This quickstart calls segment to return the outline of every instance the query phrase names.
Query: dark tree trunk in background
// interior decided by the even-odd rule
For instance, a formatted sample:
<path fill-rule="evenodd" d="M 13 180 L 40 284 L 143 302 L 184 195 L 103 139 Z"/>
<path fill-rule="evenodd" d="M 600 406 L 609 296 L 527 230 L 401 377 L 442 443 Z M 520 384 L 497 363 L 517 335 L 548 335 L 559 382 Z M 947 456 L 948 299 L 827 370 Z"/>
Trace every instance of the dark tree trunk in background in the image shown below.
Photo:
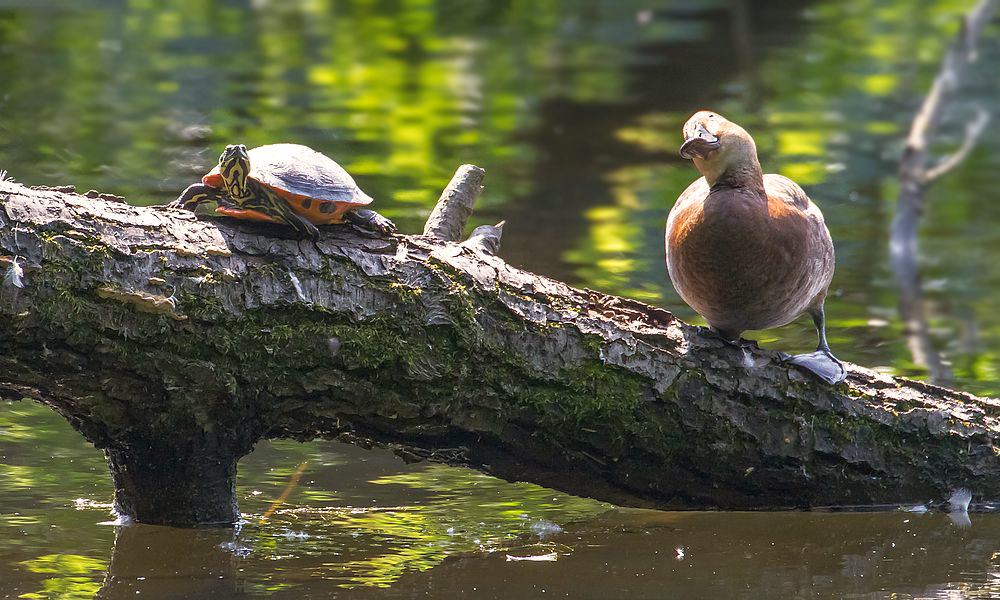
<path fill-rule="evenodd" d="M 928 501 L 964 485 L 980 498 L 1000 498 L 1000 403 L 850 366 L 848 382 L 830 387 L 782 364 L 774 352 L 753 351 L 750 369 L 742 352 L 652 306 L 565 285 L 512 267 L 474 244 L 461 245 L 424 236 L 370 237 L 343 226 L 326 228 L 319 242 L 264 237 L 283 231 L 223 220 L 198 220 L 188 212 L 160 210 L 3 182 L 0 191 L 0 267 L 16 256 L 24 268 L 24 288 L 0 285 L 0 396 L 7 399 L 32 398 L 51 406 L 109 457 L 119 510 L 143 522 L 185 525 L 234 521 L 238 516 L 232 487 L 236 462 L 261 438 L 323 438 L 389 446 L 405 457 L 470 466 L 507 479 L 529 481 L 625 505 L 671 508 L 766 508 Z"/>

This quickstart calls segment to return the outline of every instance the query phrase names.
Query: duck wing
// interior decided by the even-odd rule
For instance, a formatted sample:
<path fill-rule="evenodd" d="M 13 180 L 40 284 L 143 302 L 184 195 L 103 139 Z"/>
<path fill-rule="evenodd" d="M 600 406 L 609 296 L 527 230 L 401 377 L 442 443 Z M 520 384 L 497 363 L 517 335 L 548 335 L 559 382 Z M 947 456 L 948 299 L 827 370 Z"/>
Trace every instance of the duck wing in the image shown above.
<path fill-rule="evenodd" d="M 775 174 L 764 174 L 763 179 L 765 190 L 771 202 L 778 201 L 785 204 L 788 208 L 808 213 L 815 211 L 821 221 L 823 217 L 821 212 L 812 202 L 804 190 L 792 180 L 784 176 Z"/>
<path fill-rule="evenodd" d="M 789 178 L 775 174 L 765 174 L 763 179 L 766 193 L 768 197 L 768 211 L 772 217 L 788 217 L 790 221 L 806 220 L 806 227 L 792 227 L 799 232 L 798 238 L 801 244 L 796 250 L 808 261 L 804 267 L 812 274 L 811 280 L 813 284 L 810 289 L 818 298 L 813 302 L 821 302 L 833 275 L 835 260 L 833 242 L 820 208 L 812 202 L 803 189 Z M 774 219 L 775 224 L 787 219 Z"/>

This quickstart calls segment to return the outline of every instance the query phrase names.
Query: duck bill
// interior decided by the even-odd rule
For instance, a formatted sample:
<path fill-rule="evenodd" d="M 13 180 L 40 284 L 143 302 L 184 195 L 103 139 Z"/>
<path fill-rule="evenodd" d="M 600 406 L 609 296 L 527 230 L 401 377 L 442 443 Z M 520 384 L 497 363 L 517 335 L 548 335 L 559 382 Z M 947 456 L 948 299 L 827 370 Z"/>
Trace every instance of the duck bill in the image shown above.
<path fill-rule="evenodd" d="M 679 151 L 681 157 L 687 159 L 691 159 L 695 158 L 706 159 L 710 153 L 720 147 L 720 143 L 718 137 L 709 132 L 703 125 L 698 124 L 692 135 L 686 138 Z"/>

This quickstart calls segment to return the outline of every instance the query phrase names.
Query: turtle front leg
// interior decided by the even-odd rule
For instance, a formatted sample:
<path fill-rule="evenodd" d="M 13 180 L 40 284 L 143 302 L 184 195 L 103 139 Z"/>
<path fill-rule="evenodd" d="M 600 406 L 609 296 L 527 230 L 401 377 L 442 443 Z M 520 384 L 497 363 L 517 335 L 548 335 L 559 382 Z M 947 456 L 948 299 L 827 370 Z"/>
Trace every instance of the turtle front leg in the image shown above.
<path fill-rule="evenodd" d="M 166 205 L 167 208 L 180 208 L 195 211 L 200 204 L 210 201 L 217 201 L 219 197 L 217 188 L 201 183 L 197 183 L 189 186 L 183 191 L 177 199 Z"/>
<path fill-rule="evenodd" d="M 295 212 L 287 202 L 268 189 L 258 185 L 256 189 L 256 195 L 242 203 L 242 208 L 246 208 L 259 210 L 279 222 L 291 226 L 297 233 L 314 241 L 319 239 L 320 233 L 317 227 L 303 216 Z"/>
<path fill-rule="evenodd" d="M 311 222 L 294 212 L 289 210 L 284 222 L 294 228 L 299 234 L 309 238 L 313 241 L 317 241 L 320 237 L 320 233 L 317 227 Z"/>
<path fill-rule="evenodd" d="M 345 212 L 343 216 L 345 220 L 352 224 L 365 229 L 377 232 L 384 235 L 395 233 L 397 229 L 394 223 L 387 218 L 372 210 L 368 209 L 359 208 Z"/>

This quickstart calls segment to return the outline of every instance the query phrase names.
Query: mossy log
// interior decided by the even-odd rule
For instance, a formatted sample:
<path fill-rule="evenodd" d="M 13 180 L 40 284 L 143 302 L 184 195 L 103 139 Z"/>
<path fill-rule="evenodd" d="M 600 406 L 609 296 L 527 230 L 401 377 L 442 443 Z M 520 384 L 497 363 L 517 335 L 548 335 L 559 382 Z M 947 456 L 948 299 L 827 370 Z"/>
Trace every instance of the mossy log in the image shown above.
<path fill-rule="evenodd" d="M 17 400 L 29 397 L 53 407 L 109 458 L 119 512 L 144 522 L 183 525 L 233 522 L 238 516 L 234 492 L 235 463 L 263 438 L 323 438 L 389 446 L 405 457 L 467 466 L 507 479 L 528 481 L 624 505 L 666 508 L 750 509 L 896 503 L 942 499 L 956 486 L 969 487 L 977 499 L 1000 498 L 1000 402 L 890 377 L 851 365 L 847 382 L 832 387 L 784 365 L 775 353 L 756 349 L 749 355 L 656 307 L 567 285 L 514 268 L 476 244 L 462 245 L 425 236 L 372 237 L 343 225 L 326 228 L 318 242 L 276 238 L 282 229 L 130 205 L 110 199 L 1 182 L 0 192 L 0 268 L 23 265 L 23 289 L 7 281 L 0 289 L 0 397 Z"/>

